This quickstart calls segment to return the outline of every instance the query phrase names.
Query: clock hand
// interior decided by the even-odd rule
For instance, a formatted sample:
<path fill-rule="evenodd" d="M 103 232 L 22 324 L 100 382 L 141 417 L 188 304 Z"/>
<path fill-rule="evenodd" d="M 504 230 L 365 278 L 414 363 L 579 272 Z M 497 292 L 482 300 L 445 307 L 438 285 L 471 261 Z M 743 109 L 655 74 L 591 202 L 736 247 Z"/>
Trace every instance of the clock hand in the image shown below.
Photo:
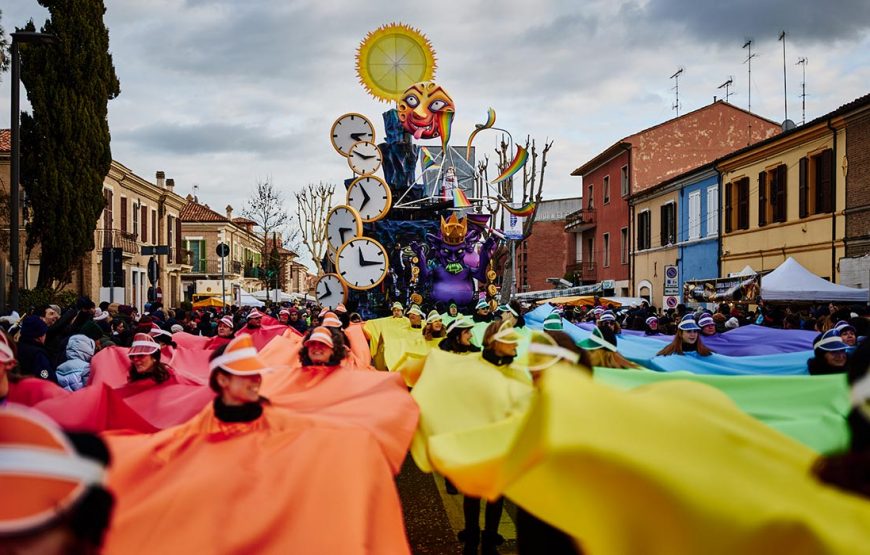
<path fill-rule="evenodd" d="M 356 133 L 350 133 L 350 138 L 357 142 L 362 140 L 363 136 L 364 137 L 370 136 L 368 132 L 358 132 Z"/>
<path fill-rule="evenodd" d="M 346 227 L 340 227 L 338 231 L 339 231 L 341 240 L 343 244 L 345 241 L 345 234 L 348 232 L 352 231 L 352 228 Z"/>
<path fill-rule="evenodd" d="M 357 151 L 354 151 L 353 154 L 363 159 L 364 160 L 368 160 L 376 157 L 374 156 L 376 155 L 365 155 Z"/>
<path fill-rule="evenodd" d="M 326 293 L 318 298 L 321 299 L 328 297 L 332 294 L 331 290 L 328 285 L 328 283 L 324 282 L 324 288 L 326 289 Z"/>
<path fill-rule="evenodd" d="M 361 250 L 357 252 L 359 252 L 359 265 L 362 267 L 371 266 L 380 264 L 380 262 L 376 261 L 369 261 L 365 260 Z"/>
<path fill-rule="evenodd" d="M 370 196 L 362 185 L 360 187 L 364 198 L 362 203 L 360 207 L 360 211 L 362 211 L 370 201 Z"/>

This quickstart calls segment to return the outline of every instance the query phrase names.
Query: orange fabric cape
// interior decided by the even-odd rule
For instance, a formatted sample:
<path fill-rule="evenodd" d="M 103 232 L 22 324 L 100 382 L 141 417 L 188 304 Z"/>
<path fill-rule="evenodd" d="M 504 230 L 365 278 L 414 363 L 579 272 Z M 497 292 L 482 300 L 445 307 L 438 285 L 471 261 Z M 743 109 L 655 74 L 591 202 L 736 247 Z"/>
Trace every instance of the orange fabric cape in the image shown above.
<path fill-rule="evenodd" d="M 106 438 L 113 456 L 108 483 L 118 502 L 104 552 L 128 555 L 142 553 L 251 553 L 264 554 L 305 553 L 318 554 L 409 553 L 398 496 L 388 464 L 376 441 L 364 430 L 333 425 L 325 419 L 297 414 L 267 405 L 262 417 L 251 423 L 226 424 L 216 419 L 211 404 L 188 423 L 150 435 L 107 434 Z"/>
<path fill-rule="evenodd" d="M 406 454 L 418 422 L 419 412 L 417 405 L 410 395 L 400 375 L 391 373 L 358 371 L 353 366 L 325 367 L 320 366 L 300 367 L 297 362 L 295 368 L 281 370 L 264 376 L 261 394 L 270 399 L 273 405 L 288 409 L 295 413 L 315 416 L 336 426 L 360 428 L 369 431 L 381 447 L 394 473 L 398 473 Z"/>

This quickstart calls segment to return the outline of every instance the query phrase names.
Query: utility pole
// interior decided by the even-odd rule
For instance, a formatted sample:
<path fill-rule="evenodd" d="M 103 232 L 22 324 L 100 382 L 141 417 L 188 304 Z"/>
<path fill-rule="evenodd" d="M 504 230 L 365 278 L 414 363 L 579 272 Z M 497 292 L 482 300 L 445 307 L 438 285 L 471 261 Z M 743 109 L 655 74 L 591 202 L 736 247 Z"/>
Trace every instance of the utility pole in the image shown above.
<path fill-rule="evenodd" d="M 783 46 L 783 72 L 784 94 L 784 121 L 788 120 L 787 97 L 787 84 L 786 61 L 786 33 L 783 29 L 779 37 L 779 41 L 781 41 Z"/>
<path fill-rule="evenodd" d="M 716 88 L 720 89 L 725 88 L 725 101 L 729 103 L 730 96 L 734 93 L 731 93 L 730 88 L 733 83 L 733 76 L 729 76 L 728 80 Z"/>
<path fill-rule="evenodd" d="M 806 66 L 809 60 L 805 57 L 800 57 L 796 65 L 802 65 L 802 81 L 801 85 L 802 111 L 802 126 L 805 122 L 805 110 L 806 88 Z"/>
<path fill-rule="evenodd" d="M 675 103 L 671 108 L 675 110 L 677 118 L 679 115 L 680 106 L 679 99 L 679 76 L 683 73 L 684 69 L 680 67 L 675 73 L 670 76 L 670 79 L 674 79 L 675 83 L 673 90 L 675 90 Z"/>
<path fill-rule="evenodd" d="M 752 39 L 748 39 L 743 46 L 744 49 L 748 49 L 748 55 L 744 63 L 748 63 L 748 111 L 751 112 L 751 60 L 758 55 L 756 54 L 752 54 L 752 50 L 751 47 L 752 43 Z"/>

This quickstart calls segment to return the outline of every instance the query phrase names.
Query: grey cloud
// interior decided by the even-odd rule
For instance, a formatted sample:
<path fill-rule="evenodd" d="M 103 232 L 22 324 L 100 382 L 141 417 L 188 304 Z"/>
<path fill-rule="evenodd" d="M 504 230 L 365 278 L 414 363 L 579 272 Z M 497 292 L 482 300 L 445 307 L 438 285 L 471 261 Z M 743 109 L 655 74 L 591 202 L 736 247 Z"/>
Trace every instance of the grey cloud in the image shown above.
<path fill-rule="evenodd" d="M 630 7 L 628 12 L 638 16 L 636 23 L 647 25 L 662 24 L 689 34 L 699 40 L 731 45 L 749 38 L 762 42 L 776 41 L 781 31 L 786 30 L 794 40 L 809 43 L 830 42 L 860 38 L 870 29 L 870 4 L 865 0 L 835 0 L 828 2 L 819 2 L 815 0 L 733 0 L 726 2 L 699 2 L 695 0 L 653 0 L 644 8 Z"/>
<path fill-rule="evenodd" d="M 257 126 L 249 126 L 220 123 L 176 124 L 159 123 L 113 133 L 113 139 L 133 143 L 148 151 L 184 155 L 239 153 L 274 154 L 288 151 L 294 142 L 290 135 L 271 136 L 267 129 Z"/>

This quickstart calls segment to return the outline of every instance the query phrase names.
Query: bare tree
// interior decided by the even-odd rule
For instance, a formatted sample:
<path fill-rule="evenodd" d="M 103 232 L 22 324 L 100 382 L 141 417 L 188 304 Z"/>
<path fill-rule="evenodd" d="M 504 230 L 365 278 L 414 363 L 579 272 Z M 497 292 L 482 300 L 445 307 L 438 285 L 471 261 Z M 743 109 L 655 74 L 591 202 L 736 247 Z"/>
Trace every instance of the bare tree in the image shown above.
<path fill-rule="evenodd" d="M 545 140 L 543 149 L 539 151 L 535 140 L 527 136 L 524 147 L 529 153 L 530 160 L 523 166 L 521 183 L 522 189 L 522 197 L 519 203 L 523 206 L 532 201 L 536 203 L 535 208 L 531 215 L 526 218 L 523 225 L 523 236 L 528 238 L 536 217 L 538 205 L 542 199 L 542 193 L 548 153 L 553 144 L 553 140 Z M 509 256 L 510 250 L 510 241 L 500 247 L 493 258 L 497 265 L 504 264 L 500 301 L 503 305 L 509 301 L 511 293 L 511 286 L 514 280 L 513 258 Z M 499 174 L 512 163 L 513 157 L 509 149 L 510 146 L 503 137 L 495 151 L 497 158 L 497 173 Z M 513 199 L 514 180 L 519 178 L 515 175 L 499 183 L 499 193 L 502 199 Z M 492 215 L 494 220 L 501 207 L 496 203 L 487 203 L 486 208 Z"/>
<path fill-rule="evenodd" d="M 292 226 L 293 218 L 288 211 L 285 205 L 285 196 L 280 190 L 276 188 L 271 177 L 263 180 L 258 180 L 255 189 L 247 200 L 245 206 L 242 211 L 242 215 L 254 222 L 262 234 L 263 240 L 261 259 L 264 266 L 270 258 L 277 233 L 281 238 L 279 246 L 293 249 L 289 245 L 298 244 L 299 231 L 297 226 Z"/>
<path fill-rule="evenodd" d="M 317 184 L 309 183 L 301 191 L 296 193 L 298 227 L 301 234 L 302 242 L 310 253 L 318 275 L 323 273 L 321 262 L 326 252 L 327 245 L 326 230 L 326 217 L 332 206 L 332 199 L 335 189 L 335 185 L 321 182 Z"/>

